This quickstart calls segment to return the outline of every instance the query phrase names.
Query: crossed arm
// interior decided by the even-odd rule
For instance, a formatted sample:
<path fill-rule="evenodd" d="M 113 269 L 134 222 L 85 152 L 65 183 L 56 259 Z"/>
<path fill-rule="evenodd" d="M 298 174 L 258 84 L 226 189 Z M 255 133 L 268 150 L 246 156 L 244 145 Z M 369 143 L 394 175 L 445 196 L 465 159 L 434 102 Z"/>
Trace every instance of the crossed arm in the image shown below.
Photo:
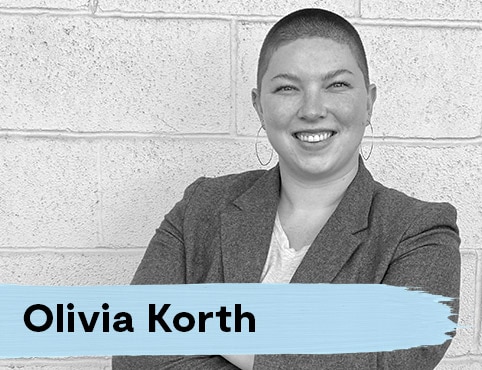
<path fill-rule="evenodd" d="M 206 369 L 210 370 L 263 369 L 339 369 L 356 368 L 402 370 L 414 369 L 425 370 L 432 370 L 442 358 L 450 343 L 449 340 L 442 345 L 379 353 L 364 353 L 333 355 L 266 355 L 222 356 L 218 355 L 204 356 L 132 356 L 114 357 L 112 361 L 113 370 L 136 369 Z M 415 220 L 405 234 L 397 249 L 381 283 L 390 285 L 420 287 L 432 293 L 455 297 L 459 296 L 460 258 L 458 248 L 460 241 L 455 223 L 455 212 L 452 208 L 441 216 L 436 207 L 429 209 Z M 187 203 L 196 186 L 194 182 L 186 191 L 185 196 L 166 217 L 151 242 L 133 280 L 133 284 L 186 284 L 186 268 L 182 221 Z"/>

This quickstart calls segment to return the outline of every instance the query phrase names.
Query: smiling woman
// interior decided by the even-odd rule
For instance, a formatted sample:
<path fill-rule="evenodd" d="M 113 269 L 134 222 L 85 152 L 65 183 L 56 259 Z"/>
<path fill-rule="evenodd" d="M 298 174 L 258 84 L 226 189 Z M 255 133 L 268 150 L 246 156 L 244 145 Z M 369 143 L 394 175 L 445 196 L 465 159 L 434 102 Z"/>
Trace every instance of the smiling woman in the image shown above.
<path fill-rule="evenodd" d="M 423 202 L 384 186 L 373 180 L 358 152 L 365 129 L 369 124 L 376 95 L 376 86 L 370 83 L 364 49 L 357 32 L 349 22 L 334 13 L 319 9 L 304 9 L 284 17 L 269 31 L 260 54 L 257 86 L 252 92 L 253 104 L 269 140 L 279 157 L 279 164 L 267 171 L 255 171 L 215 178 L 201 178 L 187 188 L 184 196 L 166 216 L 150 244 L 133 280 L 133 284 L 266 283 L 365 283 L 417 287 L 431 293 L 458 298 L 460 269 L 459 242 L 455 208 L 448 204 Z M 389 352 L 328 355 L 270 355 L 218 356 L 118 357 L 113 360 L 113 369 L 190 368 L 215 369 L 433 369 L 441 359 L 449 345 L 448 341 L 442 345 Z"/>
<path fill-rule="evenodd" d="M 305 245 L 310 245 L 336 207 L 348 185 L 355 177 L 358 167 L 358 152 L 365 128 L 369 121 L 376 96 L 376 85 L 365 86 L 363 74 L 349 47 L 334 40 L 318 37 L 296 39 L 280 47 L 272 55 L 261 83 L 262 88 L 252 90 L 253 104 L 267 133 L 270 142 L 278 154 L 281 177 L 283 181 L 282 194 L 278 208 L 279 216 L 293 248 L 298 249 Z M 300 182 L 315 189 L 311 197 L 294 199 L 299 194 L 308 193 L 299 188 Z M 303 199 L 311 199 L 307 205 Z"/>

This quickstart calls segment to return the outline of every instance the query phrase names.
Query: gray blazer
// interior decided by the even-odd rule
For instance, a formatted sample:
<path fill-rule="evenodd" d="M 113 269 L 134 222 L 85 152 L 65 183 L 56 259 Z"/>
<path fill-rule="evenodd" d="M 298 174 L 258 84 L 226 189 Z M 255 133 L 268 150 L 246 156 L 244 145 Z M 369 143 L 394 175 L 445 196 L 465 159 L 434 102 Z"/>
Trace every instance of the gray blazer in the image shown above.
<path fill-rule="evenodd" d="M 459 240 L 455 210 L 450 204 L 422 202 L 375 182 L 360 159 L 360 168 L 334 213 L 315 239 L 292 279 L 293 283 L 368 283 L 418 287 L 426 291 L 451 297 L 458 297 L 460 273 Z M 153 238 L 133 279 L 133 284 L 258 283 L 268 252 L 279 198 L 280 178 L 278 166 L 268 171 L 253 171 L 216 178 L 200 178 L 187 188 L 183 197 L 167 215 Z M 442 358 L 450 341 L 442 345 L 387 352 L 331 355 L 256 355 L 254 369 L 433 369 Z M 220 356 L 127 356 L 113 358 L 113 369 L 238 369 Z"/>

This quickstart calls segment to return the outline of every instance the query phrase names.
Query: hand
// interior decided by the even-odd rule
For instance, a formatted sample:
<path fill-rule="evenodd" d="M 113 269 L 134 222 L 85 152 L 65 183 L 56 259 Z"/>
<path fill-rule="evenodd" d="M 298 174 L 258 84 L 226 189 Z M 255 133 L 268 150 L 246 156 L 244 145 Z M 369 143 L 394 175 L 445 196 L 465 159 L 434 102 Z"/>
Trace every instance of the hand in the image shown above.
<path fill-rule="evenodd" d="M 253 369 L 254 361 L 254 355 L 222 355 L 224 358 L 242 370 L 251 370 Z"/>

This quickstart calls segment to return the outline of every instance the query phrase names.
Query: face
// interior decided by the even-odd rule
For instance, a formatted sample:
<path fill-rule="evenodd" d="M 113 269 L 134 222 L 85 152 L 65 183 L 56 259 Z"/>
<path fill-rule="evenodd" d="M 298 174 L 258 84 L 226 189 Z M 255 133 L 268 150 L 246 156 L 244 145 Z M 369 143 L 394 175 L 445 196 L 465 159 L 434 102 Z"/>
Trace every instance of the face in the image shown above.
<path fill-rule="evenodd" d="M 262 79 L 261 90 L 253 89 L 253 103 L 271 144 L 278 154 L 282 173 L 289 173 L 299 179 L 315 179 L 329 181 L 342 177 L 357 165 L 359 146 L 371 115 L 372 107 L 376 97 L 376 87 L 371 84 L 367 90 L 362 72 L 348 46 L 329 39 L 315 37 L 295 40 L 278 48 L 272 56 L 265 74 Z"/>

